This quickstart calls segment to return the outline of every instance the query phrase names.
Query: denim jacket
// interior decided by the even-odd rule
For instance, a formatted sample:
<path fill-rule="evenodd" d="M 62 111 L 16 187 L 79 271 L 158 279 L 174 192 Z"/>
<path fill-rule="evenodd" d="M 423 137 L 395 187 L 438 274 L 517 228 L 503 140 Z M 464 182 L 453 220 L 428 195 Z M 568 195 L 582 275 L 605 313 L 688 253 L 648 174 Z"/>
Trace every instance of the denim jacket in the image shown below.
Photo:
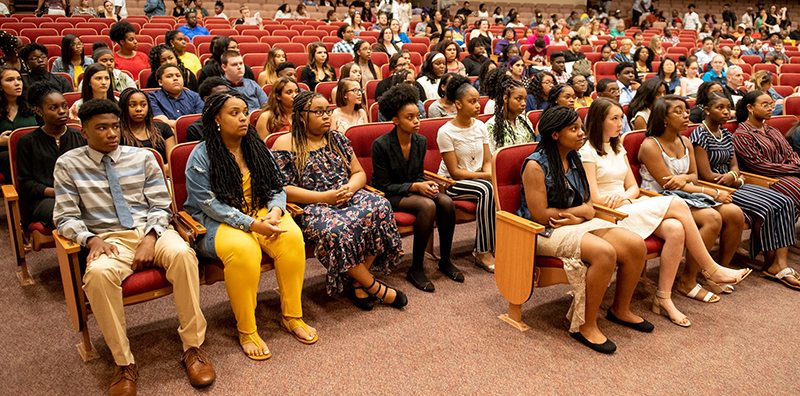
<path fill-rule="evenodd" d="M 54 73 L 58 72 L 62 73 L 66 73 L 70 75 L 74 82 L 75 76 L 75 67 L 71 64 L 64 65 L 60 56 L 54 62 L 50 72 Z M 84 63 L 83 67 L 84 69 L 90 65 L 94 62 L 92 58 L 84 56 Z"/>
<path fill-rule="evenodd" d="M 202 256 L 206 257 L 217 258 L 215 250 L 215 236 L 220 224 L 224 223 L 236 229 L 249 232 L 250 226 L 256 219 L 244 213 L 240 209 L 232 207 L 217 200 L 211 189 L 210 178 L 210 162 L 205 142 L 201 142 L 195 147 L 190 155 L 186 165 L 186 178 L 187 200 L 184 205 L 184 210 L 207 229 L 206 234 L 198 239 L 195 244 L 195 250 Z M 282 190 L 273 196 L 268 206 L 270 208 L 279 207 L 285 211 L 286 207 L 286 190 Z"/>
<path fill-rule="evenodd" d="M 166 14 L 166 8 L 163 0 L 148 0 L 145 2 L 144 9 L 145 13 L 148 18 L 155 16 L 162 16 Z"/>

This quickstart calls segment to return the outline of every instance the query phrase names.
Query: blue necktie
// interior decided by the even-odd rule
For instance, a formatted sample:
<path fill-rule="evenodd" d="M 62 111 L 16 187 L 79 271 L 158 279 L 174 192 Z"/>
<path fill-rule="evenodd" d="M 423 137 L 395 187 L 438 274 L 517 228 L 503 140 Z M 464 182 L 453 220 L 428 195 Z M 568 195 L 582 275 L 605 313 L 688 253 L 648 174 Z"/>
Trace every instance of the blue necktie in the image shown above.
<path fill-rule="evenodd" d="M 107 154 L 101 159 L 105 166 L 108 182 L 115 208 L 117 214 L 121 225 L 126 228 L 132 228 L 134 224 L 131 212 L 123 195 L 118 175 L 111 161 L 111 159 Z"/>

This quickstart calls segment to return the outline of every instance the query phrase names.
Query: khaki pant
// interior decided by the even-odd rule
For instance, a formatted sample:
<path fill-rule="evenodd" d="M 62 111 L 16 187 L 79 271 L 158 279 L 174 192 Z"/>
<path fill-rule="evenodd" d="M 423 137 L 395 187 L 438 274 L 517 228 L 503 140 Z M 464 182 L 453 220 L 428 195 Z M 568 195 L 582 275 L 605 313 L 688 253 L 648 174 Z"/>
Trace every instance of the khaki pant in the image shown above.
<path fill-rule="evenodd" d="M 135 363 L 127 337 L 121 283 L 134 272 L 131 268 L 137 247 L 144 236 L 143 228 L 101 234 L 97 236 L 118 248 L 117 260 L 104 255 L 88 265 L 83 280 L 84 284 L 83 288 L 91 305 L 96 320 L 117 365 L 123 366 Z M 192 347 L 198 347 L 203 343 L 207 324 L 199 306 L 199 286 L 198 263 L 194 252 L 176 231 L 170 229 L 164 232 L 155 244 L 154 264 L 165 269 L 167 278 L 173 286 L 173 294 L 180 325 L 178 332 L 182 340 L 184 351 Z"/>

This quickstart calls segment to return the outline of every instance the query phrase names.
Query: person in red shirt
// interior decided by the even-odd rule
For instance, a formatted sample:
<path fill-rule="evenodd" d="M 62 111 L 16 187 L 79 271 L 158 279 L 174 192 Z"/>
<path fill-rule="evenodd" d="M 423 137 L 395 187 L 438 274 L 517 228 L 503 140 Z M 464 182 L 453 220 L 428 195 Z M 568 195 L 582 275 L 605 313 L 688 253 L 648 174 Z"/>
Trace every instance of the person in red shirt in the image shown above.
<path fill-rule="evenodd" d="M 117 69 L 130 72 L 134 79 L 138 79 L 139 73 L 143 70 L 150 69 L 149 58 L 147 54 L 137 51 L 138 43 L 135 36 L 135 28 L 129 23 L 125 21 L 121 21 L 112 25 L 109 33 L 110 39 L 120 45 L 120 50 L 114 53 L 114 57 L 115 65 Z"/>

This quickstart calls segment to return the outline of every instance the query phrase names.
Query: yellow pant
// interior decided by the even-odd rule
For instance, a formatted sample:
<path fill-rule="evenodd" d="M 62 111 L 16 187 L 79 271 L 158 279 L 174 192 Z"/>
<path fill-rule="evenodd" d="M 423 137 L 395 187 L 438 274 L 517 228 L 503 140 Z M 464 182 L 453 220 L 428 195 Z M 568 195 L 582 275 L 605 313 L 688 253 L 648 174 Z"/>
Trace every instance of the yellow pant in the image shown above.
<path fill-rule="evenodd" d="M 256 332 L 255 310 L 257 303 L 257 295 L 262 255 L 262 251 L 273 259 L 280 294 L 282 314 L 288 318 L 302 318 L 301 297 L 304 277 L 305 261 L 305 248 L 302 232 L 287 212 L 283 215 L 280 228 L 289 230 L 272 241 L 260 234 L 242 231 L 223 224 L 217 230 L 215 241 L 216 254 L 224 264 L 225 283 L 229 298 L 237 323 L 238 332 L 248 334 Z M 268 209 L 264 208 L 257 213 L 256 218 L 268 215 Z"/>

